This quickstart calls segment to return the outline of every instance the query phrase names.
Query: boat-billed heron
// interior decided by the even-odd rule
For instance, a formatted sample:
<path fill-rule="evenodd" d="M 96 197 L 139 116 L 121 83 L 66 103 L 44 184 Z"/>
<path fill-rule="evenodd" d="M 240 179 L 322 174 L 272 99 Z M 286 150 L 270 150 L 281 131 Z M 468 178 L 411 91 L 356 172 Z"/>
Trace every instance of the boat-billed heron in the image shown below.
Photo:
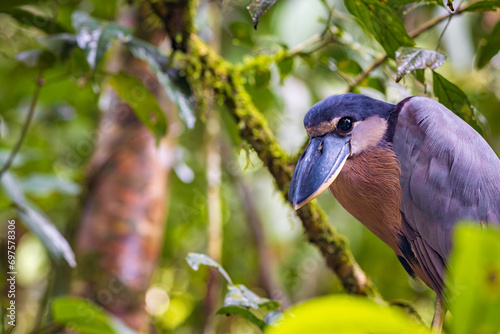
<path fill-rule="evenodd" d="M 295 209 L 299 209 L 328 188 L 343 207 L 393 250 L 403 266 L 410 275 L 418 277 L 437 293 L 436 313 L 433 320 L 433 328 L 441 328 L 444 314 L 442 303 L 446 262 L 451 246 L 451 233 L 455 223 L 463 219 L 482 223 L 500 224 L 500 160 L 484 139 L 471 127 L 443 105 L 429 98 L 421 97 L 409 97 L 395 105 L 376 100 L 360 94 L 346 94 L 329 97 L 313 106 L 305 116 L 304 125 L 310 138 L 309 143 L 299 160 L 294 172 L 289 191 L 289 199 Z"/>

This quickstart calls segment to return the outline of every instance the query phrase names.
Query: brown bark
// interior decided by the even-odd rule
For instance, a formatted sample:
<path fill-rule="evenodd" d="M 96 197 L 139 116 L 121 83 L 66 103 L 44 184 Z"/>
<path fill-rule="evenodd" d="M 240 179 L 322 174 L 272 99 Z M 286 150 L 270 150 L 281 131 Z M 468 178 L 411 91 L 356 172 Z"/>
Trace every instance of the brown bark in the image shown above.
<path fill-rule="evenodd" d="M 76 236 L 75 245 L 78 265 L 77 278 L 73 285 L 74 293 L 93 300 L 136 330 L 144 330 L 148 324 L 148 317 L 145 308 L 145 295 L 161 251 L 164 232 L 166 209 L 168 205 L 167 190 L 168 176 L 174 156 L 174 147 L 176 122 L 172 118 L 171 104 L 166 99 L 160 86 L 146 64 L 122 54 L 111 60 L 112 70 L 125 70 L 140 79 L 156 96 L 166 113 L 169 120 L 168 136 L 157 145 L 153 134 L 138 120 L 130 106 L 119 99 L 118 95 L 108 87 L 105 92 L 105 100 L 111 101 L 103 112 L 103 117 L 100 123 L 97 144 L 88 169 L 87 182 L 88 187 Z"/>
<path fill-rule="evenodd" d="M 101 130 L 108 123 L 113 129 L 99 140 L 91 165 L 93 171 L 84 205 L 76 242 L 76 249 L 78 256 L 78 274 L 80 279 L 76 287 L 78 293 L 95 301 L 136 329 L 143 328 L 147 321 L 144 309 L 144 294 L 149 284 L 161 247 L 165 218 L 167 169 L 160 161 L 161 154 L 167 153 L 165 145 L 157 148 L 153 136 L 147 128 L 139 122 L 128 105 L 118 100 L 115 95 L 114 105 L 101 123 Z"/>

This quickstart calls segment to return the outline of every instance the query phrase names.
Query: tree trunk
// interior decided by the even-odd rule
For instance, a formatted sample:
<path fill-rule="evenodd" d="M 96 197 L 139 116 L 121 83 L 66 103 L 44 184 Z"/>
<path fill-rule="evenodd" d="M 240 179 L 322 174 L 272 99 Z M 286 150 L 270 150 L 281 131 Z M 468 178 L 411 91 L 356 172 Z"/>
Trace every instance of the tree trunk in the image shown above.
<path fill-rule="evenodd" d="M 103 101 L 110 101 L 103 111 L 103 117 L 100 123 L 97 144 L 89 166 L 87 178 L 88 191 L 84 202 L 75 242 L 78 266 L 77 279 L 73 286 L 74 293 L 94 301 L 136 330 L 144 330 L 148 324 L 148 317 L 145 308 L 145 296 L 162 247 L 167 203 L 167 189 L 168 175 L 175 157 L 175 136 L 176 120 L 172 116 L 171 103 L 166 98 L 160 86 L 146 64 L 120 53 L 117 59 L 110 60 L 113 70 L 124 70 L 137 77 L 156 95 L 161 105 L 166 112 L 169 123 L 168 136 L 157 145 L 153 134 L 138 120 L 130 106 L 119 99 L 118 95 L 108 87 L 105 91 Z"/>

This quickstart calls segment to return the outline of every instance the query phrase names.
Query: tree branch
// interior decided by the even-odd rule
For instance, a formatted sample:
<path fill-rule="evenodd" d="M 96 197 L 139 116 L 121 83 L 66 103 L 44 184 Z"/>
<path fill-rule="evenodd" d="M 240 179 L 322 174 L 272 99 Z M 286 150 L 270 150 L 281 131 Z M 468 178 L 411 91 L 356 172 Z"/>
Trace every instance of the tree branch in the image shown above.
<path fill-rule="evenodd" d="M 456 15 L 462 14 L 469 7 L 475 3 L 473 1 L 466 6 L 457 8 L 457 10 L 452 14 L 447 14 L 431 19 L 420 26 L 408 34 L 411 38 L 415 38 L 430 29 L 437 25 L 443 21 Z M 374 62 L 355 78 L 353 82 L 349 86 L 346 92 L 352 92 L 370 73 L 376 69 L 385 62 L 388 58 L 387 54 L 377 58 Z"/>
<path fill-rule="evenodd" d="M 313 47 L 313 52 L 326 45 L 337 40 L 335 36 L 325 39 L 323 35 L 315 36 L 304 44 L 292 50 L 279 52 L 273 55 L 258 56 L 245 65 L 233 66 L 222 58 L 195 35 L 191 34 L 190 46 L 191 50 L 186 56 L 188 63 L 186 67 L 187 77 L 194 92 L 201 98 L 208 88 L 213 89 L 218 96 L 222 97 L 229 111 L 238 124 L 241 137 L 249 143 L 269 170 L 284 198 L 287 199 L 287 193 L 293 172 L 294 164 L 283 150 L 269 128 L 265 119 L 258 111 L 240 81 L 242 73 L 264 62 L 275 62 L 285 58 L 302 54 L 306 48 Z M 346 238 L 337 233 L 329 223 L 324 212 L 317 203 L 313 202 L 296 211 L 304 226 L 308 240 L 319 249 L 326 261 L 328 266 L 337 274 L 346 290 L 350 293 L 364 295 L 374 298 L 381 299 L 377 289 L 356 263 L 349 249 Z M 382 64 L 389 57 L 385 55 L 376 59 L 374 63 L 359 75 L 349 87 L 349 92 L 361 83 L 368 75 Z M 409 35 L 415 37 L 446 19 L 450 15 L 445 15 L 426 22 Z M 467 7 L 456 10 L 455 15 L 462 13 Z M 189 21 L 186 28 L 191 31 Z"/>
<path fill-rule="evenodd" d="M 272 55 L 264 55 L 256 57 L 246 64 L 234 66 L 227 62 L 192 33 L 189 40 L 190 50 L 185 55 L 188 64 L 183 65 L 192 89 L 197 97 L 203 100 L 203 93 L 214 91 L 219 98 L 223 101 L 238 124 L 241 137 L 249 143 L 269 170 L 284 198 L 287 199 L 287 193 L 295 164 L 283 150 L 269 128 L 265 119 L 252 102 L 241 81 L 242 73 L 256 66 L 260 66 L 267 62 L 276 62 L 285 58 L 316 51 L 320 48 L 333 42 L 343 42 L 333 35 L 326 39 L 324 35 L 315 36 L 309 41 L 299 47 L 288 51 L 284 50 Z M 350 293 L 364 295 L 380 300 L 380 296 L 376 288 L 355 261 L 349 249 L 346 238 L 337 233 L 329 223 L 323 210 L 314 201 L 297 211 L 309 240 L 320 250 L 328 265 L 338 276 L 345 289 Z M 374 63 L 357 76 L 349 87 L 349 92 L 358 85 L 373 71 L 385 62 L 387 54 L 377 58 Z M 412 32 L 410 36 L 414 38 L 438 24 L 450 16 L 444 15 L 430 20 Z M 191 22 L 183 22 L 182 32 L 192 32 L 192 19 Z M 454 15 L 462 14 L 471 4 L 457 10 Z M 309 47 L 313 51 L 305 52 Z M 192 4 L 196 2 L 187 0 Z"/>
<path fill-rule="evenodd" d="M 325 39 L 324 35 L 318 35 L 296 48 L 288 51 L 282 51 L 272 55 L 265 55 L 256 57 L 251 61 L 243 65 L 233 66 L 220 57 L 220 56 L 192 33 L 191 38 L 191 50 L 186 56 L 188 60 L 187 75 L 194 92 L 201 98 L 208 87 L 214 90 L 218 96 L 222 96 L 229 111 L 237 122 L 241 137 L 251 145 L 270 172 L 283 196 L 287 200 L 287 193 L 293 172 L 294 164 L 283 150 L 269 128 L 266 121 L 256 108 L 241 82 L 241 74 L 256 66 L 261 66 L 263 62 L 275 62 L 285 58 L 302 54 L 308 48 L 313 48 L 313 52 L 326 45 L 338 39 L 334 36 Z M 364 295 L 380 299 L 377 289 L 356 263 L 348 247 L 345 237 L 339 235 L 329 223 L 324 212 L 314 201 L 313 202 L 296 211 L 304 227 L 309 241 L 318 247 L 330 268 L 337 274 L 346 290 L 350 293 Z M 349 87 L 349 92 L 387 59 L 387 54 L 376 59 L 374 63 L 359 75 Z M 434 18 L 410 34 L 414 37 L 431 28 L 449 16 Z M 458 9 L 456 14 L 461 13 L 464 9 Z"/>
<path fill-rule="evenodd" d="M 388 57 L 387 55 L 383 55 L 383 56 L 378 57 L 371 65 L 360 73 L 348 87 L 346 93 L 351 92 L 373 71 L 383 64 Z"/>
<path fill-rule="evenodd" d="M 30 125 L 35 112 L 41 88 L 44 83 L 43 77 L 42 79 L 40 74 L 36 80 L 36 84 L 35 91 L 33 95 L 29 111 L 26 119 L 23 125 L 20 136 L 11 153 L 9 157 L 4 165 L 0 171 L 0 179 L 5 172 L 9 169 L 22 144 Z"/>
<path fill-rule="evenodd" d="M 229 111 L 238 124 L 241 137 L 249 143 L 266 166 L 274 178 L 278 189 L 279 189 L 286 201 L 289 186 L 293 172 L 294 165 L 290 163 L 287 155 L 281 147 L 269 128 L 265 119 L 254 105 L 240 80 L 241 75 L 238 69 L 224 60 L 208 46 L 192 34 L 191 45 L 191 51 L 188 56 L 190 64 L 187 70 L 187 77 L 195 92 L 197 87 L 213 87 L 216 94 L 222 97 Z M 349 293 L 362 295 L 380 299 L 377 289 L 355 261 L 349 249 L 347 241 L 342 235 L 338 234 L 328 221 L 325 214 L 318 204 L 314 202 L 296 211 L 302 222 L 309 240 L 320 250 L 328 265 L 338 276 L 344 287 Z"/>

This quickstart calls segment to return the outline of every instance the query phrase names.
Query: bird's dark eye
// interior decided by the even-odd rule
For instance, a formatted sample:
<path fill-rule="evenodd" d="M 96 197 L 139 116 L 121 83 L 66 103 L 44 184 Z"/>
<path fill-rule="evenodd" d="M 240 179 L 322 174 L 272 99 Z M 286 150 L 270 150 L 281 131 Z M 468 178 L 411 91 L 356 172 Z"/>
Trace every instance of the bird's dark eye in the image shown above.
<path fill-rule="evenodd" d="M 337 126 L 338 132 L 342 134 L 345 134 L 352 130 L 353 126 L 353 122 L 352 118 L 348 117 L 343 117 L 345 118 L 342 118 L 338 121 Z"/>

